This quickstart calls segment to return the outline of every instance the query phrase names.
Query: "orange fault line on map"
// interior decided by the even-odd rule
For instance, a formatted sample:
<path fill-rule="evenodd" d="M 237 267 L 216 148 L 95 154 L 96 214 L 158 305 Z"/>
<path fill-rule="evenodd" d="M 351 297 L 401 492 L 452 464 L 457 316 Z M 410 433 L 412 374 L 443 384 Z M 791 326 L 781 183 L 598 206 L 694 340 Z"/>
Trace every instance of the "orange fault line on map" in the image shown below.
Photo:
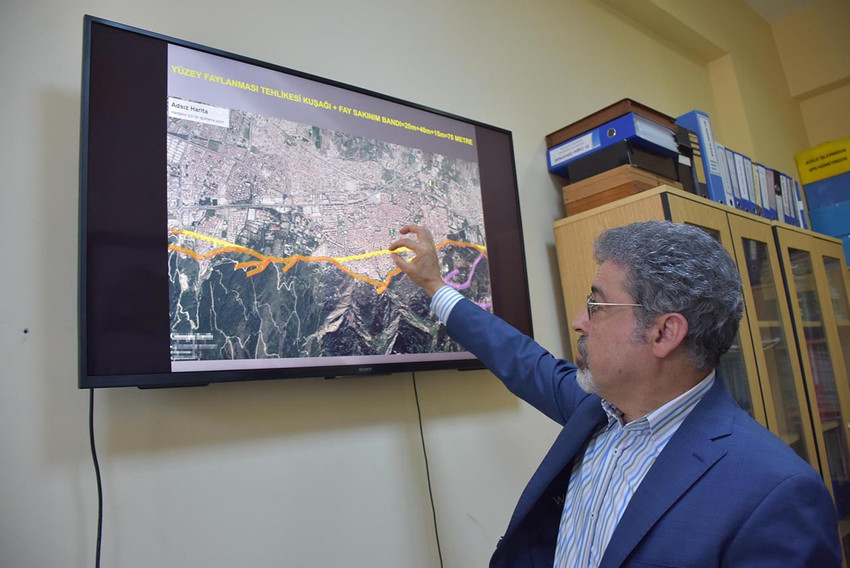
<path fill-rule="evenodd" d="M 184 254 L 199 261 L 206 260 L 224 253 L 242 253 L 253 257 L 257 260 L 246 261 L 235 264 L 234 269 L 249 269 L 246 273 L 247 278 L 253 276 L 263 271 L 271 264 L 282 264 L 282 272 L 286 272 L 299 262 L 324 262 L 332 264 L 356 279 L 370 284 L 376 288 L 376 293 L 381 294 L 386 290 L 394 276 L 400 274 L 400 270 L 396 268 L 391 270 L 384 281 L 379 281 L 350 269 L 344 264 L 378 256 L 392 254 L 387 248 L 343 257 L 293 255 L 286 257 L 276 257 L 264 255 L 252 249 L 196 232 L 179 229 L 172 229 L 170 234 L 179 235 L 204 241 L 218 246 L 208 252 L 200 254 L 193 250 L 177 245 L 169 245 L 169 250 Z M 480 255 L 487 256 L 486 246 L 447 239 L 436 245 L 437 250 L 449 245 L 473 248 L 479 251 Z M 396 252 L 410 252 L 405 247 Z"/>

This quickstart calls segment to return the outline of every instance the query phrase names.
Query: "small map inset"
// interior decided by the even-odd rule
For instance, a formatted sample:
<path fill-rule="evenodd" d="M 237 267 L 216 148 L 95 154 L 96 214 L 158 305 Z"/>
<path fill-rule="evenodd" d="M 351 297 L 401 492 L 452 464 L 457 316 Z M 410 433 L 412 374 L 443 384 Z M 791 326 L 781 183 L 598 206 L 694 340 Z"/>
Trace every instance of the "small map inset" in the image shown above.
<path fill-rule="evenodd" d="M 411 222 L 429 227 L 439 247 L 446 281 L 486 308 L 491 298 L 478 169 L 476 163 L 363 137 L 241 111 L 170 99 L 189 110 L 179 109 L 182 114 L 169 113 L 167 150 L 171 361 L 361 356 L 459 351 L 428 310 L 428 298 L 397 270 L 385 247 L 398 238 L 397 229 Z M 188 113 L 204 111 L 214 118 L 202 121 Z M 230 113 L 223 123 L 220 111 Z"/>

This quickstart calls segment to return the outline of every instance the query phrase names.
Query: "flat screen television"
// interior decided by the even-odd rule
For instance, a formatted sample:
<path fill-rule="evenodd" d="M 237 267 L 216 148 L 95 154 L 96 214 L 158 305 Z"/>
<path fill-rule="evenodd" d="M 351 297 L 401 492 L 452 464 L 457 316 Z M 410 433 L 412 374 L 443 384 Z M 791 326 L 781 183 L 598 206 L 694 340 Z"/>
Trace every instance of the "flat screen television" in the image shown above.
<path fill-rule="evenodd" d="M 429 298 L 396 269 L 386 250 L 404 224 L 413 223 L 429 226 L 438 244 L 446 283 L 530 335 L 530 308 L 511 132 L 382 94 L 245 57 L 86 15 L 84 22 L 80 174 L 79 387 L 170 387 L 259 379 L 384 374 L 413 370 L 481 368 L 480 362 L 450 339 L 428 309 Z"/>

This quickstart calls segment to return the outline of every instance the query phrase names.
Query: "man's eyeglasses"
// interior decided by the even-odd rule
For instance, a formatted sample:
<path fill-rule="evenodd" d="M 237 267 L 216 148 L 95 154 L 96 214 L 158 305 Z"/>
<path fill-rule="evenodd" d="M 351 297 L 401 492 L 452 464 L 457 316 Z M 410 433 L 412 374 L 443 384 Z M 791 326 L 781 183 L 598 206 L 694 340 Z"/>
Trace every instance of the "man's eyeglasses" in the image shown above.
<path fill-rule="evenodd" d="M 597 310 L 599 306 L 621 306 L 638 307 L 642 307 L 642 304 L 628 303 L 616 303 L 596 302 L 592 301 L 593 294 L 589 294 L 587 297 L 586 302 L 588 318 L 591 320 L 593 315 Z"/>

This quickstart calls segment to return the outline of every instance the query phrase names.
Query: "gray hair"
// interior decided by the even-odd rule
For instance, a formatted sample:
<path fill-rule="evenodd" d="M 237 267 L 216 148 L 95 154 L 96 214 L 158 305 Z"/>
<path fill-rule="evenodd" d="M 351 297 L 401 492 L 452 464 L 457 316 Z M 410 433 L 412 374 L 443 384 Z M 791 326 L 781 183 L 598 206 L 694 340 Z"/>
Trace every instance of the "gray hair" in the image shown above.
<path fill-rule="evenodd" d="M 708 370 L 717 366 L 720 358 L 729 348 L 735 339 L 743 311 L 742 285 L 740 275 L 733 260 L 720 243 L 703 230 L 695 226 L 678 224 L 667 221 L 647 221 L 607 230 L 595 241 L 594 250 L 597 262 L 611 261 L 627 271 L 627 288 L 635 302 L 643 306 L 635 310 L 638 331 L 646 330 L 660 314 L 675 312 L 682 314 L 688 322 L 688 332 L 683 343 L 700 370 Z"/>

